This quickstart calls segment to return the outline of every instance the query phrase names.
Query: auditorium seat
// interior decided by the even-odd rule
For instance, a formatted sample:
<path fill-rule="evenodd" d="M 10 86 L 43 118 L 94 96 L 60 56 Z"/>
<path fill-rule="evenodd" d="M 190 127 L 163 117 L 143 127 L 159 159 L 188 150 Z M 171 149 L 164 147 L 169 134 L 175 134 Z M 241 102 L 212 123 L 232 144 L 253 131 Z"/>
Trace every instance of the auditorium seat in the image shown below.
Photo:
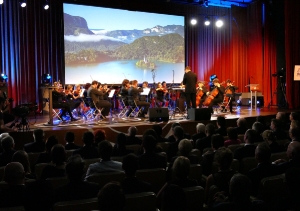
<path fill-rule="evenodd" d="M 271 154 L 271 161 L 273 162 L 279 159 L 289 160 L 288 159 L 286 152 L 281 152 L 279 153 L 275 153 Z"/>
<path fill-rule="evenodd" d="M 98 205 L 97 198 L 93 198 L 89 199 L 79 200 L 69 201 L 59 202 L 53 205 L 53 211 L 85 211 L 98 210 Z"/>
<path fill-rule="evenodd" d="M 255 157 L 245 157 L 247 158 L 243 158 L 240 164 L 240 170 L 239 172 L 243 174 L 247 175 L 250 170 L 256 167 L 257 167 L 258 163 L 258 162 Z"/>
<path fill-rule="evenodd" d="M 166 152 L 167 154 L 169 146 L 169 142 L 159 142 L 158 144 L 157 142 L 157 146 L 161 147 L 163 152 Z"/>
<path fill-rule="evenodd" d="M 1 211 L 25 211 L 25 208 L 23 206 L 19 206 L 17 207 L 11 207 L 1 208 Z"/>
<path fill-rule="evenodd" d="M 93 182 L 99 184 L 100 189 L 105 185 L 108 183 L 113 181 L 120 182 L 125 178 L 125 173 L 123 172 L 110 172 L 106 173 L 98 173 L 90 176 L 85 179 L 89 182 Z"/>
<path fill-rule="evenodd" d="M 35 171 L 34 171 L 36 175 L 36 179 L 40 179 L 40 177 L 44 168 L 46 167 L 44 166 L 50 165 L 54 165 L 51 163 L 38 163 L 40 164 L 36 164 L 35 167 Z"/>
<path fill-rule="evenodd" d="M 34 171 L 34 169 L 36 162 L 38 158 L 41 153 L 28 153 L 28 156 L 30 164 L 31 171 Z"/>
<path fill-rule="evenodd" d="M 123 161 L 124 156 L 115 156 L 110 158 L 112 159 L 110 160 L 121 162 Z"/>
<path fill-rule="evenodd" d="M 125 204 L 124 211 L 156 211 L 156 195 L 152 192 L 145 192 L 141 193 L 133 194 L 128 194 L 125 196 L 126 200 Z"/>
<path fill-rule="evenodd" d="M 231 164 L 231 169 L 238 172 L 239 170 L 239 161 L 235 159 L 234 158 Z M 217 173 L 219 171 L 219 167 L 218 163 L 214 162 L 213 163 L 212 170 L 212 174 L 215 173 Z"/>
<path fill-rule="evenodd" d="M 186 195 L 187 201 L 187 210 L 190 211 L 199 211 L 203 210 L 204 198 L 204 189 L 200 186 L 197 186 L 193 187 L 185 188 L 183 189 Z"/>
<path fill-rule="evenodd" d="M 288 139 L 284 139 L 282 140 L 277 140 L 277 143 L 280 145 L 284 146 L 291 141 Z"/>
<path fill-rule="evenodd" d="M 159 193 L 157 192 L 162 188 L 166 181 L 166 170 L 162 168 L 157 168 L 155 169 L 147 169 L 139 170 L 136 172 L 136 176 L 139 180 L 147 182 L 151 184 L 155 193 Z"/>
<path fill-rule="evenodd" d="M 67 159 L 72 156 L 72 155 L 75 150 L 66 150 L 66 157 Z"/>
<path fill-rule="evenodd" d="M 51 178 L 47 178 L 46 180 L 50 182 L 52 186 L 53 189 L 55 189 L 59 187 L 67 184 L 68 182 L 68 181 L 67 177 L 55 177 Z"/>
<path fill-rule="evenodd" d="M 0 190 L 7 189 L 9 188 L 8 184 L 4 181 L 1 181 L 0 184 Z M 25 186 L 29 185 L 36 181 L 35 179 L 29 179 L 25 180 Z"/>
<path fill-rule="evenodd" d="M 131 150 L 135 153 L 134 154 L 138 155 L 141 151 L 141 145 L 135 144 L 133 145 L 126 145 L 126 149 Z"/>

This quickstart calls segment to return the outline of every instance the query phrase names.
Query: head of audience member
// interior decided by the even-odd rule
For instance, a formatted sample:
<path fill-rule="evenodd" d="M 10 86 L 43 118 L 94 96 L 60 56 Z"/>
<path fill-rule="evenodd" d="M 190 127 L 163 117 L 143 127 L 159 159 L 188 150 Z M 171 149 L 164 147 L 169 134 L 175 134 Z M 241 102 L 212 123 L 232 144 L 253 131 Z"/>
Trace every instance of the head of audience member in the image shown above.
<path fill-rule="evenodd" d="M 143 133 L 142 140 L 144 140 L 146 136 L 150 135 L 154 137 L 156 142 L 158 141 L 158 136 L 156 132 L 154 132 L 156 131 L 152 129 L 148 129 Z"/>
<path fill-rule="evenodd" d="M 161 210 L 164 211 L 186 211 L 187 209 L 187 200 L 186 195 L 182 188 L 177 185 L 171 184 L 170 184 L 166 186 L 162 194 L 162 199 Z"/>
<path fill-rule="evenodd" d="M 26 174 L 30 174 L 31 173 L 30 164 L 29 158 L 27 153 L 26 152 L 22 150 L 19 150 L 14 153 L 12 158 L 12 162 L 17 162 L 21 163 L 24 169 L 24 171 Z"/>
<path fill-rule="evenodd" d="M 274 134 L 272 130 L 265 130 L 262 134 L 262 136 L 265 142 L 269 145 L 273 142 L 276 142 L 276 136 Z"/>
<path fill-rule="evenodd" d="M 177 141 L 182 140 L 184 137 L 184 131 L 182 127 L 180 126 L 176 126 L 174 129 L 174 133 L 173 133 L 176 140 Z"/>
<path fill-rule="evenodd" d="M 155 152 L 157 142 L 153 136 L 152 135 L 149 135 L 145 136 L 145 137 L 142 142 L 142 145 L 144 149 L 145 154 L 146 153 L 151 153 Z"/>
<path fill-rule="evenodd" d="M 125 205 L 125 195 L 122 189 L 120 184 L 112 182 L 111 182 L 107 184 L 99 191 L 97 198 L 98 198 L 98 206 L 100 210 L 101 211 L 123 211 L 123 209 Z"/>
<path fill-rule="evenodd" d="M 50 135 L 47 139 L 45 144 L 46 152 L 51 153 L 51 151 L 52 147 L 59 143 L 58 140 L 57 136 L 53 135 L 51 137 Z"/>
<path fill-rule="evenodd" d="M 271 122 L 270 129 L 274 131 L 278 131 L 281 130 L 282 124 L 281 126 L 281 122 L 277 119 L 272 119 Z"/>
<path fill-rule="evenodd" d="M 6 136 L 10 136 L 9 133 L 3 133 L 1 134 L 0 135 L 0 145 L 1 143 L 3 138 L 8 137 Z"/>
<path fill-rule="evenodd" d="M 223 171 L 229 170 L 231 168 L 231 164 L 233 160 L 233 154 L 231 150 L 227 148 L 223 147 L 220 147 L 216 152 L 214 158 L 214 160 L 218 163 L 219 167 L 220 170 Z"/>
<path fill-rule="evenodd" d="M 244 142 L 247 144 L 254 144 L 254 141 L 255 143 L 257 137 L 257 133 L 256 131 L 252 129 L 249 129 L 245 132 L 244 137 Z"/>
<path fill-rule="evenodd" d="M 224 146 L 224 140 L 223 136 L 222 136 L 219 134 L 213 134 L 211 138 L 211 145 L 212 149 L 216 150 L 219 149 L 219 148 Z"/>
<path fill-rule="evenodd" d="M 6 151 L 13 149 L 15 145 L 14 140 L 11 136 L 4 136 L 6 137 L 2 138 L 1 145 L 3 150 Z"/>
<path fill-rule="evenodd" d="M 293 141 L 300 141 L 300 129 L 298 128 L 290 128 L 289 131 L 289 136 L 292 140 Z"/>
<path fill-rule="evenodd" d="M 43 142 L 44 140 L 44 131 L 41 129 L 35 129 L 33 132 L 33 137 L 35 142 Z"/>
<path fill-rule="evenodd" d="M 278 112 L 276 115 L 276 119 L 282 122 L 286 122 L 286 116 L 285 112 Z"/>
<path fill-rule="evenodd" d="M 210 136 L 213 135 L 215 131 L 215 127 L 212 123 L 208 123 L 205 127 L 205 130 L 206 136 Z"/>
<path fill-rule="evenodd" d="M 138 130 L 137 129 L 135 126 L 132 126 L 128 128 L 128 136 L 133 137 L 135 137 L 137 133 Z"/>
<path fill-rule="evenodd" d="M 231 140 L 237 140 L 238 139 L 238 135 L 237 130 L 233 127 L 228 127 L 227 130 L 228 139 Z"/>
<path fill-rule="evenodd" d="M 98 150 L 100 155 L 100 158 L 105 161 L 106 161 L 110 160 L 112 153 L 112 144 L 108 141 L 105 140 L 105 141 L 100 142 L 98 146 Z"/>
<path fill-rule="evenodd" d="M 97 146 L 101 141 L 107 140 L 106 139 L 106 134 L 104 130 L 103 129 L 99 129 L 95 131 L 94 134 L 94 141 Z"/>
<path fill-rule="evenodd" d="M 52 147 L 51 153 L 51 157 L 52 163 L 53 163 L 57 166 L 62 165 L 65 163 L 66 159 L 66 152 L 64 146 L 60 144 L 56 144 L 56 145 Z"/>
<path fill-rule="evenodd" d="M 17 162 L 11 162 L 6 165 L 4 171 L 4 181 L 9 185 L 24 185 L 25 181 L 25 172 L 23 167 L 21 163 Z"/>
<path fill-rule="evenodd" d="M 193 148 L 192 143 L 190 140 L 186 139 L 183 139 L 179 142 L 178 147 L 178 154 L 182 156 L 186 156 L 185 157 L 189 156 Z"/>
<path fill-rule="evenodd" d="M 300 120 L 299 116 L 300 116 L 298 112 L 291 112 L 289 116 L 290 121 L 295 120 L 299 121 Z"/>
<path fill-rule="evenodd" d="M 122 163 L 122 167 L 125 173 L 126 177 L 135 177 L 136 172 L 138 168 L 138 158 L 135 154 L 131 153 L 132 154 L 129 154 L 124 157 L 123 158 Z"/>
<path fill-rule="evenodd" d="M 292 120 L 290 125 L 290 129 L 293 128 L 298 128 L 299 130 L 300 126 L 299 121 L 297 120 Z"/>
<path fill-rule="evenodd" d="M 269 163 L 270 161 L 271 154 L 271 150 L 267 143 L 260 143 L 256 148 L 255 153 L 255 157 L 259 164 L 260 163 Z"/>
<path fill-rule="evenodd" d="M 80 155 L 78 154 L 73 156 L 72 156 L 69 158 L 65 167 L 66 174 L 69 180 L 69 181 L 74 182 L 82 181 L 84 176 L 85 171 L 84 170 L 85 164 Z"/>
<path fill-rule="evenodd" d="M 300 159 L 300 142 L 296 141 L 292 141 L 294 142 L 290 142 L 287 149 L 287 156 L 289 159 L 293 159 L 297 160 Z"/>
<path fill-rule="evenodd" d="M 187 158 L 183 156 L 180 156 L 176 158 L 172 167 L 172 171 L 174 175 L 177 179 L 187 179 L 189 175 L 190 171 L 190 160 Z"/>
<path fill-rule="evenodd" d="M 160 125 L 156 124 L 152 126 L 152 128 L 156 133 L 158 137 L 161 137 L 162 133 L 162 127 Z"/>
<path fill-rule="evenodd" d="M 260 134 L 259 135 L 263 133 L 264 129 L 264 125 L 262 123 L 258 122 L 254 122 L 252 126 L 252 129 L 256 131 L 258 133 L 256 134 Z"/>
<path fill-rule="evenodd" d="M 229 186 L 229 192 L 233 203 L 242 204 L 247 203 L 250 201 L 251 187 L 251 183 L 250 179 L 246 176 L 241 174 L 236 174 L 231 178 Z"/>
<path fill-rule="evenodd" d="M 65 138 L 66 143 L 74 143 L 75 139 L 75 135 L 74 132 L 70 131 L 69 131 L 67 132 L 66 132 L 65 136 L 64 140 Z"/>
<path fill-rule="evenodd" d="M 82 142 L 83 141 L 85 146 L 91 146 L 94 142 L 94 134 L 92 132 L 88 131 L 84 133 L 82 138 Z"/>
<path fill-rule="evenodd" d="M 256 122 L 259 122 L 263 124 L 265 128 L 266 124 L 265 117 L 263 116 L 257 116 L 256 118 Z"/>
<path fill-rule="evenodd" d="M 173 134 L 174 132 L 174 128 L 178 126 L 180 126 L 182 125 L 178 122 L 174 122 L 171 127 Z"/>
<path fill-rule="evenodd" d="M 241 117 L 241 119 L 240 117 L 237 121 L 237 125 L 238 127 L 247 128 L 247 120 L 246 119 Z"/>
<path fill-rule="evenodd" d="M 224 116 L 218 116 L 217 118 L 217 122 L 216 120 L 218 128 L 223 127 L 223 128 L 226 127 L 226 120 Z"/>
<path fill-rule="evenodd" d="M 196 125 L 196 129 L 197 133 L 205 133 L 205 125 L 203 123 L 199 123 Z"/>
<path fill-rule="evenodd" d="M 123 151 L 126 147 L 125 143 L 126 141 L 126 135 L 123 133 L 119 133 L 117 136 L 116 142 L 118 150 L 119 149 L 123 149 Z"/>
<path fill-rule="evenodd" d="M 97 82 L 99 81 L 93 80 L 91 84 L 91 87 L 95 89 L 97 89 L 99 83 Z"/>

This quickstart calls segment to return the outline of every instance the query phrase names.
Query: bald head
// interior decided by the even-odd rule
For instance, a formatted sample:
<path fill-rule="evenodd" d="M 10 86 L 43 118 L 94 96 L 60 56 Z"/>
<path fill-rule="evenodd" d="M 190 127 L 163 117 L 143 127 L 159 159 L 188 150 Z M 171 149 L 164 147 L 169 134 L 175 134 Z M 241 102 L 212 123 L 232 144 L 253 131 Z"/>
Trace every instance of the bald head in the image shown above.
<path fill-rule="evenodd" d="M 25 172 L 22 164 L 18 162 L 12 162 L 8 164 L 7 164 L 4 171 L 4 178 L 5 182 L 6 182 L 10 185 L 23 185 L 24 183 L 25 176 Z"/>
<path fill-rule="evenodd" d="M 128 131 L 128 135 L 131 136 L 135 136 L 137 132 L 137 128 L 133 126 L 132 126 L 130 127 L 129 127 Z"/>
<path fill-rule="evenodd" d="M 293 159 L 297 157 L 295 156 L 299 157 L 300 153 L 300 142 L 296 141 L 294 141 L 290 143 L 287 150 L 287 155 L 289 159 Z"/>

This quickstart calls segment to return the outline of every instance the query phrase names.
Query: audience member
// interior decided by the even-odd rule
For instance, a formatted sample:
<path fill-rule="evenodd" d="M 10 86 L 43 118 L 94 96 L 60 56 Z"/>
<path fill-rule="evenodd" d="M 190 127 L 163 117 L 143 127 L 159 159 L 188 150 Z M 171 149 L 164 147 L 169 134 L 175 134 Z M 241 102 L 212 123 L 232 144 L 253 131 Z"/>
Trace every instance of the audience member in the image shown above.
<path fill-rule="evenodd" d="M 192 139 L 194 143 L 195 146 L 195 144 L 197 139 L 200 139 L 206 137 L 205 130 L 205 125 L 202 123 L 198 123 L 196 126 L 196 134 L 192 135 Z"/>
<path fill-rule="evenodd" d="M 36 153 L 43 152 L 45 149 L 44 135 L 44 131 L 41 129 L 35 129 L 33 132 L 33 134 L 34 142 L 28 143 L 24 145 L 24 150 L 28 153 Z"/>
<path fill-rule="evenodd" d="M 0 154 L 0 167 L 2 166 L 6 166 L 9 162 L 10 164 L 13 155 L 16 151 L 14 149 L 14 140 L 11 136 L 7 136 L 2 139 L 1 144 L 3 151 L 4 152 Z"/>
<path fill-rule="evenodd" d="M 169 149 L 168 147 L 167 156 L 169 162 L 172 158 L 173 157 L 177 155 L 178 149 L 178 145 L 181 140 L 184 139 L 184 131 L 182 127 L 180 126 L 176 126 L 173 130 L 173 134 L 174 136 L 176 141 L 169 144 Z"/>
<path fill-rule="evenodd" d="M 125 205 L 125 195 L 119 183 L 110 183 L 106 184 L 99 192 L 97 197 L 98 199 L 98 206 L 100 211 L 123 211 L 123 209 Z"/>
<path fill-rule="evenodd" d="M 105 130 L 101 129 L 97 129 L 94 133 L 94 141 L 93 146 L 97 148 L 99 143 L 102 141 L 106 140 L 106 135 Z"/>
<path fill-rule="evenodd" d="M 28 155 L 25 151 L 21 150 L 17 151 L 13 154 L 11 162 L 17 162 L 21 163 L 24 169 L 25 175 L 25 179 L 36 179 L 36 178 L 35 174 L 31 173 L 30 164 Z"/>
<path fill-rule="evenodd" d="M 286 115 L 285 112 L 279 112 L 276 114 L 276 118 L 280 123 L 281 127 L 283 130 L 287 130 L 289 129 L 289 125 L 286 119 Z"/>
<path fill-rule="evenodd" d="M 211 137 L 214 133 L 215 131 L 215 127 L 212 123 L 208 123 L 205 127 L 205 129 L 206 137 L 199 139 L 196 141 L 196 145 L 195 148 L 200 150 L 202 154 L 205 148 L 210 148 L 211 146 Z"/>
<path fill-rule="evenodd" d="M 198 156 L 194 155 L 191 154 L 193 148 L 192 143 L 190 140 L 186 139 L 182 139 L 179 143 L 178 145 L 178 149 L 177 156 L 176 156 L 171 159 L 171 164 L 172 162 L 173 164 L 177 157 L 179 156 L 183 156 L 188 158 L 189 159 L 191 164 L 197 164 L 199 163 L 199 159 Z"/>
<path fill-rule="evenodd" d="M 270 127 L 274 134 L 277 140 L 283 140 L 288 138 L 287 135 L 287 134 L 283 129 L 281 124 L 279 120 L 276 119 L 272 119 L 271 121 L 271 125 Z"/>
<path fill-rule="evenodd" d="M 78 149 L 81 147 L 79 146 L 74 143 L 75 139 L 75 135 L 74 132 L 68 131 L 67 133 L 66 131 L 65 137 L 64 139 L 66 143 L 65 146 L 65 150 L 73 150 Z"/>
<path fill-rule="evenodd" d="M 290 129 L 289 130 L 289 136 L 291 140 L 292 141 L 296 141 L 300 142 L 300 132 L 299 128 L 292 128 Z"/>
<path fill-rule="evenodd" d="M 256 118 L 256 122 L 259 122 L 263 124 L 264 128 L 264 130 L 269 130 L 270 129 L 270 125 L 267 124 L 265 120 L 265 116 L 257 116 Z"/>
<path fill-rule="evenodd" d="M 83 134 L 82 141 L 84 142 L 84 146 L 82 148 L 76 149 L 73 153 L 73 155 L 79 154 L 83 159 L 90 159 L 99 158 L 99 153 L 97 148 L 93 146 L 92 145 L 94 141 L 94 134 L 91 132 L 86 132 Z"/>
<path fill-rule="evenodd" d="M 262 134 L 264 130 L 264 125 L 262 123 L 258 122 L 254 122 L 252 126 L 252 129 L 256 131 L 257 133 L 257 137 L 255 142 L 263 142 L 264 140 L 262 136 Z"/>
<path fill-rule="evenodd" d="M 147 135 L 143 140 L 142 147 L 143 145 L 144 153 L 138 157 L 138 162 L 140 170 L 141 169 L 145 169 L 162 168 L 166 168 L 166 160 L 165 156 L 155 152 L 156 148 L 156 141 L 154 137 L 150 135 Z"/>
<path fill-rule="evenodd" d="M 141 145 L 142 141 L 142 140 L 137 137 L 136 136 L 138 130 L 137 129 L 135 126 L 131 126 L 130 128 L 129 126 L 127 139 L 126 141 L 126 145 L 132 145 L 136 144 Z"/>
<path fill-rule="evenodd" d="M 299 116 L 300 117 L 299 113 L 297 112 L 291 112 L 289 116 L 289 120 L 291 121 L 294 120 L 299 121 L 300 120 Z"/>
<path fill-rule="evenodd" d="M 84 169 L 85 164 L 80 156 L 81 155 L 75 155 L 71 157 L 70 157 L 65 167 L 66 174 L 69 181 L 68 184 L 64 185 L 60 187 L 55 190 L 55 202 L 64 201 L 78 200 L 82 199 L 95 198 L 99 192 L 99 188 L 98 184 L 85 181 L 83 181 L 83 177 L 85 172 Z"/>
<path fill-rule="evenodd" d="M 37 159 L 36 164 L 41 163 L 47 163 L 51 162 L 51 153 L 52 147 L 56 145 L 57 143 L 58 145 L 58 140 L 57 136 L 53 135 L 51 136 L 49 136 L 46 141 L 45 146 L 45 151 L 39 154 L 38 158 Z"/>
<path fill-rule="evenodd" d="M 259 186 L 260 183 L 263 178 L 273 176 L 278 174 L 277 167 L 276 165 L 271 163 L 270 159 L 271 155 L 271 151 L 267 143 L 260 143 L 256 148 L 255 153 L 255 157 L 258 163 L 257 167 L 249 171 L 247 175 L 251 181 L 252 183 L 252 194 L 256 196 Z"/>
<path fill-rule="evenodd" d="M 213 134 L 211 138 L 211 150 L 209 150 L 202 155 L 202 159 L 201 163 L 202 169 L 202 173 L 207 176 L 211 174 L 212 172 L 212 167 L 214 159 L 215 154 L 216 152 L 219 148 L 224 146 L 224 139 L 222 135 L 218 134 Z"/>
<path fill-rule="evenodd" d="M 122 163 L 120 162 L 111 160 L 112 150 L 112 144 L 108 141 L 103 141 L 99 143 L 98 148 L 100 156 L 100 160 L 97 162 L 89 165 L 86 175 L 86 179 L 90 176 L 97 173 L 114 172 L 122 172 Z"/>
<path fill-rule="evenodd" d="M 63 145 L 59 144 L 58 144 L 52 147 L 51 154 L 52 164 L 54 165 L 49 165 L 45 166 L 43 170 L 42 169 L 41 179 L 44 179 L 56 177 L 61 177 L 65 176 L 65 169 L 66 153 Z"/>
<path fill-rule="evenodd" d="M 126 135 L 123 133 L 119 133 L 117 136 L 116 142 L 113 148 L 112 156 L 124 156 L 128 154 L 133 153 L 133 150 L 126 149 L 126 144 L 125 146 L 126 139 Z"/>
<path fill-rule="evenodd" d="M 224 116 L 218 116 L 217 119 L 216 124 L 217 122 L 217 129 L 215 131 L 216 134 L 220 134 L 221 136 L 225 136 L 227 135 L 226 126 L 226 121 Z"/>
<path fill-rule="evenodd" d="M 284 147 L 279 145 L 276 140 L 276 138 L 272 130 L 265 130 L 262 134 L 262 136 L 264 140 L 268 145 L 271 151 L 271 153 L 275 153 L 282 152 L 284 151 Z"/>
<path fill-rule="evenodd" d="M 232 127 L 228 127 L 227 130 L 227 134 L 228 138 L 226 141 L 225 139 L 224 146 L 227 147 L 230 145 L 241 144 L 241 140 L 239 139 L 238 138 L 238 134 L 236 129 Z"/>
<path fill-rule="evenodd" d="M 0 153 L 4 152 L 3 151 L 3 149 L 1 145 L 2 139 L 8 136 L 10 136 L 9 133 L 3 133 L 1 134 L 0 135 Z"/>
<path fill-rule="evenodd" d="M 178 126 L 182 126 L 181 125 L 179 122 L 176 122 L 172 123 L 171 129 L 172 135 L 171 135 L 167 138 L 168 140 L 168 142 L 175 142 L 176 140 L 174 136 L 174 128 Z"/>
<path fill-rule="evenodd" d="M 240 161 L 244 158 L 247 157 L 254 157 L 255 155 L 255 151 L 256 147 L 254 144 L 255 140 L 257 136 L 257 134 L 255 130 L 249 129 L 245 132 L 244 137 L 244 139 L 245 145 L 239 148 L 234 151 L 234 159 L 236 159 Z"/>
<path fill-rule="evenodd" d="M 185 193 L 182 188 L 177 185 L 172 184 L 168 184 L 165 188 L 162 194 L 161 207 L 160 211 L 186 211 L 187 209 L 187 199 Z"/>
<path fill-rule="evenodd" d="M 138 168 L 138 157 L 134 154 L 128 154 L 123 158 L 122 167 L 125 173 L 125 177 L 121 184 L 123 190 L 125 194 L 131 194 L 143 192 L 153 192 L 152 185 L 149 183 L 139 180 L 136 176 L 136 172 Z"/>
<path fill-rule="evenodd" d="M 168 139 L 163 137 L 162 136 L 162 127 L 160 125 L 156 124 L 152 126 L 152 128 L 156 133 L 158 138 L 157 142 L 168 142 Z"/>
<path fill-rule="evenodd" d="M 238 134 L 245 134 L 245 133 L 248 129 L 247 125 L 247 121 L 246 119 L 241 117 L 241 119 L 240 117 L 237 121 L 237 127 L 234 129 L 236 129 Z"/>
<path fill-rule="evenodd" d="M 21 163 L 17 162 L 12 162 L 8 164 L 7 164 L 4 170 L 4 180 L 8 185 L 8 189 L 2 189 L 0 192 L 0 207 L 12 207 L 23 206 L 25 201 L 24 200 L 25 194 L 26 196 L 25 189 L 25 174 L 24 169 Z"/>
<path fill-rule="evenodd" d="M 297 120 L 292 120 L 290 125 L 290 129 L 294 128 L 298 128 L 299 130 L 300 126 L 299 121 Z"/>

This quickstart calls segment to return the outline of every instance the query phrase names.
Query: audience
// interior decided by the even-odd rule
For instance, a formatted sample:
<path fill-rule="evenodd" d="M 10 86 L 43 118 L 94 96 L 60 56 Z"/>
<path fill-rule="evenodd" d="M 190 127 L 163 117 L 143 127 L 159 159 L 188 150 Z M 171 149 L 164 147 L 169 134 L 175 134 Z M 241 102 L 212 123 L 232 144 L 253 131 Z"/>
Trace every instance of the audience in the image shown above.
<path fill-rule="evenodd" d="M 106 134 L 104 130 L 102 129 L 97 129 L 94 133 L 94 141 L 93 146 L 97 148 L 99 143 L 102 141 L 106 140 Z"/>
<path fill-rule="evenodd" d="M 122 172 L 122 163 L 120 162 L 111 160 L 112 150 L 112 144 L 108 141 L 103 141 L 99 143 L 98 148 L 100 156 L 100 160 L 97 162 L 89 165 L 86 175 L 85 179 L 87 180 L 88 177 L 92 175 L 97 173 L 116 172 Z"/>
<path fill-rule="evenodd" d="M 126 144 L 125 146 L 126 139 L 126 135 L 123 133 L 119 133 L 117 136 L 116 142 L 113 148 L 112 156 L 124 156 L 130 153 L 133 153 L 133 150 L 126 149 Z"/>
<path fill-rule="evenodd" d="M 216 124 L 217 122 L 217 129 L 215 131 L 216 134 L 220 134 L 221 136 L 225 136 L 227 135 L 226 126 L 226 121 L 224 116 L 218 116 L 217 119 Z"/>
<path fill-rule="evenodd" d="M 24 150 L 28 153 L 36 153 L 43 152 L 45 149 L 44 135 L 44 131 L 41 129 L 35 129 L 33 132 L 33 134 L 34 142 L 28 143 L 24 145 Z"/>
<path fill-rule="evenodd" d="M 45 146 L 45 152 L 40 153 L 37 159 L 36 164 L 41 163 L 47 163 L 51 162 L 51 153 L 52 147 L 56 145 L 57 143 L 58 145 L 58 138 L 54 135 L 50 136 L 49 136 L 46 141 Z"/>
<path fill-rule="evenodd" d="M 205 130 L 205 125 L 202 123 L 198 123 L 196 126 L 196 134 L 192 135 L 192 139 L 194 143 L 195 146 L 195 144 L 197 139 L 200 139 L 206 137 Z"/>
<path fill-rule="evenodd" d="M 168 142 L 168 139 L 163 137 L 162 136 L 162 127 L 160 125 L 156 124 L 152 126 L 152 128 L 156 133 L 158 138 L 157 142 Z"/>
<path fill-rule="evenodd" d="M 290 125 L 290 129 L 295 128 L 297 128 L 299 131 L 300 125 L 298 120 L 292 120 Z"/>
<path fill-rule="evenodd" d="M 125 195 L 120 185 L 121 184 L 111 182 L 111 183 L 106 184 L 99 192 L 97 197 L 98 199 L 98 206 L 100 211 L 123 211 L 123 209 L 125 205 Z"/>
<path fill-rule="evenodd" d="M 195 148 L 200 150 L 201 153 L 203 153 L 203 150 L 206 148 L 210 148 L 211 146 L 211 138 L 215 131 L 215 127 L 212 123 L 208 123 L 205 127 L 205 129 L 206 137 L 199 139 L 196 141 L 196 145 Z"/>
<path fill-rule="evenodd" d="M 83 135 L 82 140 L 84 144 L 85 145 L 81 148 L 77 149 L 73 152 L 73 155 L 79 154 L 83 159 L 90 159 L 99 158 L 99 153 L 97 148 L 93 146 L 94 138 L 94 134 L 91 132 L 85 132 Z"/>
<path fill-rule="evenodd" d="M 292 128 L 290 129 L 289 130 L 289 136 L 291 140 L 292 141 L 296 141 L 300 142 L 300 132 L 299 128 Z"/>
<path fill-rule="evenodd" d="M 21 163 L 24 169 L 25 175 L 25 179 L 36 179 L 36 175 L 32 173 L 31 172 L 29 159 L 28 155 L 25 151 L 21 150 L 19 150 L 14 153 L 12 157 L 11 162 L 17 162 Z"/>
<path fill-rule="evenodd" d="M 145 192 L 153 192 L 152 185 L 146 182 L 139 180 L 136 176 L 136 172 L 138 168 L 138 157 L 134 154 L 131 154 L 127 155 L 123 158 L 122 167 L 125 173 L 125 177 L 121 184 L 123 190 L 125 194 L 131 194 Z"/>
<path fill-rule="evenodd" d="M 15 146 L 14 139 L 10 136 L 6 136 L 2 139 L 1 144 L 3 151 L 0 155 L 0 167 L 2 166 L 6 166 L 11 160 L 13 155 L 16 151 L 14 149 L 14 144 Z"/>
<path fill-rule="evenodd" d="M 238 138 L 238 134 L 236 129 L 232 127 L 228 127 L 227 130 L 227 134 L 228 138 L 226 141 L 225 139 L 224 146 L 227 147 L 230 145 L 241 144 L 241 140 L 239 139 Z"/>
<path fill-rule="evenodd" d="M 264 140 L 262 136 L 261 136 L 264 130 L 264 125 L 262 123 L 258 122 L 254 122 L 252 126 L 252 129 L 256 131 L 257 133 L 257 137 L 255 142 L 263 142 Z"/>
<path fill-rule="evenodd" d="M 182 127 L 180 126 L 176 126 L 173 130 L 173 134 L 175 138 L 175 142 L 170 143 L 169 146 L 167 154 L 168 161 L 170 161 L 172 158 L 173 157 L 177 155 L 178 149 L 178 145 L 181 140 L 184 139 L 184 131 Z"/>
<path fill-rule="evenodd" d="M 179 122 L 174 122 L 171 127 L 171 129 L 172 135 L 171 135 L 167 138 L 169 143 L 170 141 L 171 143 L 176 141 L 175 137 L 174 136 L 174 128 L 178 126 L 181 126 Z"/>
<path fill-rule="evenodd" d="M 268 145 L 271 151 L 271 153 L 276 153 L 284 151 L 284 147 L 279 145 L 276 140 L 276 138 L 272 130 L 265 130 L 262 134 L 262 136 L 264 140 Z"/>
<path fill-rule="evenodd" d="M 289 129 L 289 125 L 286 119 L 286 115 L 285 112 L 279 112 L 276 114 L 276 118 L 280 123 L 281 127 L 283 130 L 287 130 Z"/>
<path fill-rule="evenodd" d="M 275 119 L 272 119 L 271 121 L 271 125 L 270 127 L 274 134 L 277 140 L 283 140 L 288 138 L 287 135 L 287 134 L 282 127 L 282 126 L 279 120 Z"/>
<path fill-rule="evenodd" d="M 257 134 L 255 130 L 249 129 L 245 132 L 244 136 L 244 140 L 245 144 L 244 146 L 239 148 L 234 151 L 234 159 L 236 159 L 240 161 L 242 161 L 243 158 L 248 157 L 253 157 L 255 156 L 255 152 L 256 146 L 254 145 L 255 139 L 256 141 Z"/>
<path fill-rule="evenodd" d="M 182 188 L 177 185 L 171 184 L 170 184 L 166 186 L 162 194 L 161 205 L 161 211 L 185 211 L 188 209 L 187 206 L 187 198 Z"/>
<path fill-rule="evenodd" d="M 137 129 L 135 126 L 131 126 L 130 128 L 129 126 L 127 139 L 126 141 L 126 145 L 132 145 L 136 144 L 141 145 L 142 141 L 142 140 L 137 137 L 136 136 L 138 130 Z"/>
<path fill-rule="evenodd" d="M 299 121 L 300 120 L 299 116 L 300 117 L 299 113 L 297 112 L 291 112 L 289 116 L 289 120 L 292 121 L 294 120 Z"/>
<path fill-rule="evenodd" d="M 78 149 L 81 147 L 79 146 L 74 143 L 75 139 L 75 135 L 74 132 L 68 131 L 67 133 L 66 131 L 65 137 L 64 139 L 66 143 L 65 146 L 65 150 L 73 150 Z"/>
<path fill-rule="evenodd" d="M 259 123 L 263 124 L 264 128 L 264 130 L 269 130 L 270 129 L 270 125 L 267 125 L 266 121 L 265 120 L 265 116 L 257 116 L 256 118 L 256 122 L 261 122 Z"/>
<path fill-rule="evenodd" d="M 239 118 L 237 121 L 237 127 L 234 129 L 236 129 L 238 134 L 245 134 L 245 133 L 248 129 L 247 124 L 247 120 L 244 118 Z"/>

